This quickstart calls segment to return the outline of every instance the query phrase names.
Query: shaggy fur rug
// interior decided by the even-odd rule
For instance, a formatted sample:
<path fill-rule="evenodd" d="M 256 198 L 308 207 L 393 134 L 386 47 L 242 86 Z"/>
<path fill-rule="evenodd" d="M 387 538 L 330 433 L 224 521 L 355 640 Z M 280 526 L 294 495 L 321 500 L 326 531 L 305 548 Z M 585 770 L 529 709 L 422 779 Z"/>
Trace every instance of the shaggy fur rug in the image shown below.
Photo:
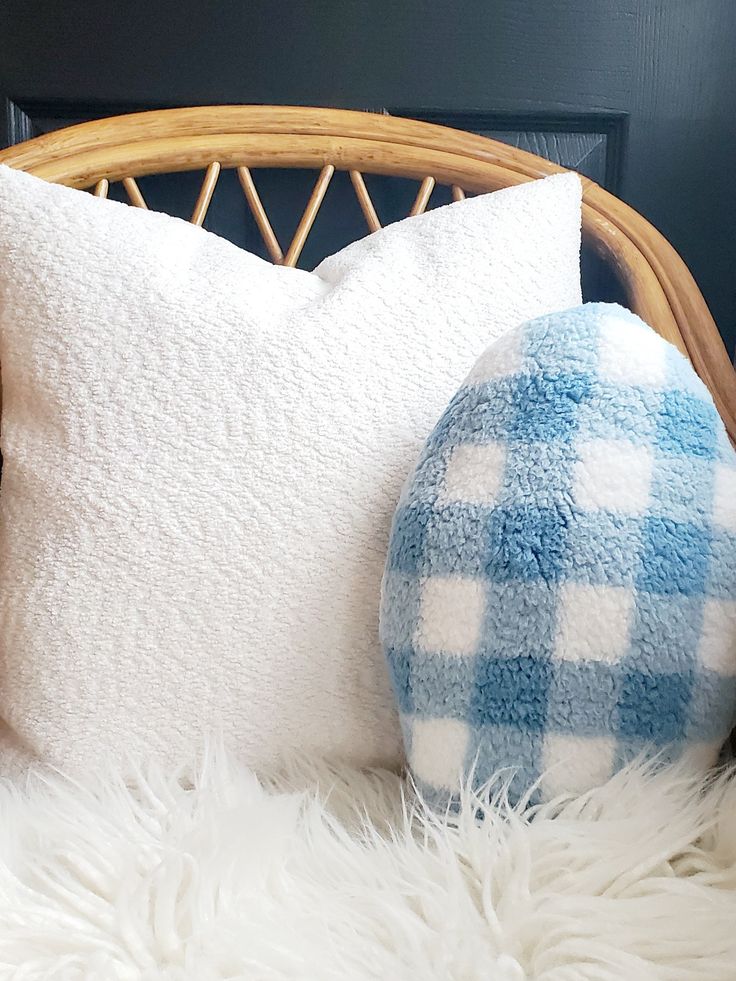
<path fill-rule="evenodd" d="M 733 981 L 736 977 L 736 782 L 724 773 L 704 785 L 683 770 L 631 769 L 581 799 L 554 802 L 521 815 L 505 805 L 502 780 L 483 815 L 471 801 L 456 821 L 430 816 L 393 775 L 294 766 L 278 778 L 262 782 L 219 751 L 204 761 L 193 780 L 148 769 L 130 785 L 109 774 L 81 785 L 42 771 L 31 776 L 23 790 L 8 784 L 0 787 L 0 978 L 76 981 L 262 979 L 429 981 L 610 981 Z"/>

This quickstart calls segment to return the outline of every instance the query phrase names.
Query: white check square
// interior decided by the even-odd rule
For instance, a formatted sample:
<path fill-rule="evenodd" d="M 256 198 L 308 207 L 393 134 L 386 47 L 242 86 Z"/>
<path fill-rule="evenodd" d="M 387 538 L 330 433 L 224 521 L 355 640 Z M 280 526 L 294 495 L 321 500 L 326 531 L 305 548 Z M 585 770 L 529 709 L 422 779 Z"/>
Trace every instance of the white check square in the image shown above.
<path fill-rule="evenodd" d="M 545 799 L 549 800 L 560 794 L 582 793 L 605 782 L 613 773 L 616 745 L 611 737 L 596 737 L 572 736 L 561 734 L 547 734 L 544 740 L 541 788 Z"/>
<path fill-rule="evenodd" d="M 434 788 L 454 791 L 459 787 L 463 776 L 467 751 L 470 735 L 468 725 L 455 719 L 438 718 L 436 719 L 415 719 L 412 724 L 411 736 L 410 765 L 414 774 L 418 779 Z"/>
<path fill-rule="evenodd" d="M 561 587 L 559 600 L 560 608 L 555 650 L 555 656 L 561 660 L 574 661 L 595 661 L 615 664 L 627 653 L 634 606 L 633 590 L 625 587 L 565 583 Z"/>
<path fill-rule="evenodd" d="M 730 531 L 736 531 L 736 469 L 720 464 L 715 467 L 713 495 L 713 508 L 712 517 L 715 524 Z"/>
<path fill-rule="evenodd" d="M 699 647 L 698 652 L 700 661 L 706 669 L 725 676 L 736 676 L 736 601 L 708 599 L 704 604 Z"/>
<path fill-rule="evenodd" d="M 479 385 L 500 378 L 518 373 L 523 366 L 522 335 L 520 331 L 510 331 L 482 354 L 465 380 L 465 385 Z"/>
<path fill-rule="evenodd" d="M 651 449 L 623 440 L 593 440 L 578 445 L 578 459 L 574 468 L 574 498 L 577 505 L 586 510 L 603 510 L 637 516 L 645 513 L 649 504 L 653 465 Z"/>
<path fill-rule="evenodd" d="M 428 652 L 462 656 L 472 656 L 476 653 L 481 633 L 485 610 L 485 594 L 482 581 L 461 577 L 431 577 L 422 584 L 420 598 L 418 623 L 415 641 L 418 648 Z"/>
<path fill-rule="evenodd" d="M 611 316 L 603 318 L 600 329 L 598 372 L 601 378 L 609 382 L 660 388 L 665 384 L 667 371 L 666 356 L 666 347 L 656 333 L 644 325 L 637 327 L 634 342 L 631 321 L 622 322 L 621 317 Z"/>
<path fill-rule="evenodd" d="M 479 444 L 462 444 L 455 447 L 452 451 L 448 461 L 443 485 L 439 497 L 439 503 L 444 504 L 459 502 L 483 506 L 491 506 L 496 503 L 503 480 L 506 449 L 503 444 L 496 442 Z"/>

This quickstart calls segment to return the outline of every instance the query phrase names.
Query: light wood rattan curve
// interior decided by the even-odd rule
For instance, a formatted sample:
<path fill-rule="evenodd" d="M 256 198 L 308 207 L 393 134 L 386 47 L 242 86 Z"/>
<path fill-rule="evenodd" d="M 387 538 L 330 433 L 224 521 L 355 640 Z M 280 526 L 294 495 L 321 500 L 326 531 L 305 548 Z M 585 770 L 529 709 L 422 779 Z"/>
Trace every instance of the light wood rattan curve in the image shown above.
<path fill-rule="evenodd" d="M 561 172 L 562 168 L 525 151 L 473 134 L 413 120 L 352 111 L 302 107 L 222 106 L 151 111 L 99 120 L 59 130 L 0 152 L 0 162 L 78 188 L 96 188 L 99 196 L 108 191 L 106 181 L 124 180 L 132 203 L 146 207 L 134 178 L 154 173 L 201 169 L 208 175 L 193 215 L 202 221 L 220 167 L 236 167 L 250 206 L 273 261 L 296 262 L 335 167 L 349 172 L 370 231 L 381 226 L 361 175 L 367 173 L 406 176 L 421 183 L 413 209 L 424 210 L 435 182 L 452 186 L 452 197 L 459 200 L 465 191 L 484 192 Z M 736 440 L 736 375 L 703 297 L 683 261 L 664 237 L 641 215 L 588 179 L 583 178 L 583 239 L 611 265 L 624 286 L 629 306 L 668 340 L 687 354 L 712 394 L 732 438 Z M 257 195 L 250 170 L 259 167 L 306 167 L 321 171 L 294 240 L 284 256 Z"/>

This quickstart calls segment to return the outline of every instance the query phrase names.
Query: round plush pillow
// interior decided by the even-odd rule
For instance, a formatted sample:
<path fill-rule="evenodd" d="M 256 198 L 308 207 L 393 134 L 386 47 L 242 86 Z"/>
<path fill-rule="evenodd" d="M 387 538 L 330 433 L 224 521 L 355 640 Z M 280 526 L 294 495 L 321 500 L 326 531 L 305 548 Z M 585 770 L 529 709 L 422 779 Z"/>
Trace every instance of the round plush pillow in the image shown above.
<path fill-rule="evenodd" d="M 382 597 L 381 635 L 401 713 L 408 760 L 416 782 L 428 798 L 446 799 L 470 772 L 478 785 L 502 768 L 513 768 L 512 795 L 542 798 L 582 791 L 607 779 L 616 768 L 646 751 L 668 760 L 686 753 L 704 767 L 713 763 L 734 722 L 736 705 L 736 458 L 710 396 L 684 357 L 632 314 L 615 305 L 593 304 L 534 320 L 506 334 L 484 354 L 441 417 L 405 487 L 393 523 Z"/>

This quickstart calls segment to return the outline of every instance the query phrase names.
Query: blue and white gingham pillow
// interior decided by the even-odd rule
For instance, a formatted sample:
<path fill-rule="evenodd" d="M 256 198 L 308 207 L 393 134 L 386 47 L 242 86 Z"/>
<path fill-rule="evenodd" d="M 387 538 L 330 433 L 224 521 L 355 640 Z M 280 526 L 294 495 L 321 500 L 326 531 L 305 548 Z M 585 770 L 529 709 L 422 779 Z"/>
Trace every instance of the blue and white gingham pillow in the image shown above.
<path fill-rule="evenodd" d="M 642 751 L 658 751 L 665 760 L 686 752 L 705 766 L 714 761 L 734 721 L 736 702 L 736 459 L 709 394 L 684 357 L 631 313 L 613 305 L 593 304 L 534 320 L 505 335 L 481 358 L 436 425 L 403 492 L 393 524 L 382 598 L 381 635 L 399 704 L 409 763 L 415 779 L 429 799 L 445 800 L 472 767 L 478 784 L 502 767 L 516 768 L 512 792 L 517 796 L 535 785 L 538 798 L 587 789 Z"/>

